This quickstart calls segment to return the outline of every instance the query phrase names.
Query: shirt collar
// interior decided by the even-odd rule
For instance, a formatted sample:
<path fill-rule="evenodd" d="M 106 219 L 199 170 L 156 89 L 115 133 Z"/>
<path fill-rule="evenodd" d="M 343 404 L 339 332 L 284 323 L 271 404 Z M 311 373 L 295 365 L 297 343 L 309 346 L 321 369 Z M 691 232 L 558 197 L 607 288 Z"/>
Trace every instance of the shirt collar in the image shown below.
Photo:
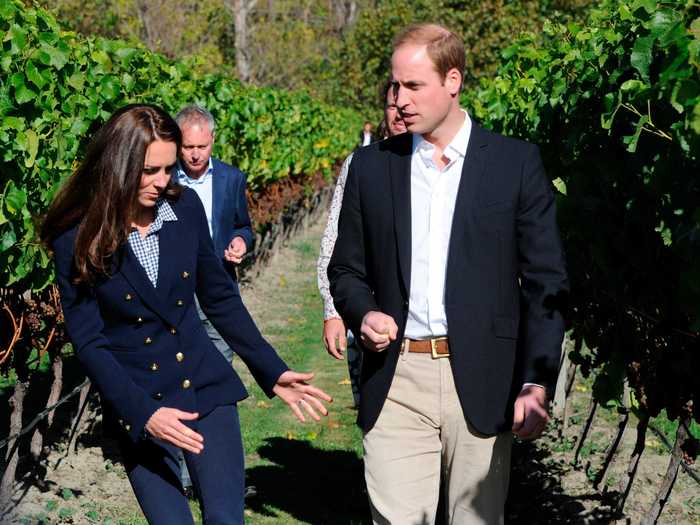
<path fill-rule="evenodd" d="M 164 222 L 170 222 L 178 220 L 169 202 L 163 198 L 159 198 L 156 202 L 156 208 L 155 219 L 149 228 L 148 234 L 158 232 L 162 227 Z"/>
<path fill-rule="evenodd" d="M 183 183 L 187 183 L 189 185 L 202 184 L 212 175 L 213 171 L 213 162 L 211 156 L 209 157 L 207 169 L 201 177 L 197 178 L 191 178 L 184 169 L 179 159 L 178 158 L 177 165 L 177 172 L 176 172 L 178 180 Z"/>
<path fill-rule="evenodd" d="M 467 111 L 463 109 L 461 109 L 465 116 L 464 122 L 451 142 L 445 147 L 444 152 L 445 156 L 452 162 L 459 157 L 465 158 L 472 126 L 471 120 Z M 413 153 L 417 153 L 424 159 L 432 159 L 432 157 L 435 146 L 423 138 L 420 134 L 412 133 L 413 145 Z"/>

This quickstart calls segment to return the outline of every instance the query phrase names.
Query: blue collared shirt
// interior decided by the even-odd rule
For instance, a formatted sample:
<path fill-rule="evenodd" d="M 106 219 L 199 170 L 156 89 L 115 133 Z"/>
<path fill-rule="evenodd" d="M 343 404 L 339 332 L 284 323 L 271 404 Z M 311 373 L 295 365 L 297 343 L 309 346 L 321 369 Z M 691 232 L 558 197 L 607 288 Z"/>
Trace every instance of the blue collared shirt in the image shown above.
<path fill-rule="evenodd" d="M 207 169 L 203 175 L 196 179 L 188 176 L 181 163 L 178 160 L 176 175 L 178 184 L 193 189 L 197 194 L 204 207 L 210 234 L 213 238 L 212 212 L 213 208 L 213 163 L 210 156 Z"/>
<path fill-rule="evenodd" d="M 165 221 L 177 221 L 177 217 L 167 200 L 161 198 L 156 201 L 156 210 L 154 222 L 150 225 L 146 236 L 143 238 L 135 227 L 128 236 L 128 242 L 132 249 L 137 259 L 146 272 L 147 276 L 155 288 L 157 284 L 158 271 L 159 267 L 159 233 Z"/>

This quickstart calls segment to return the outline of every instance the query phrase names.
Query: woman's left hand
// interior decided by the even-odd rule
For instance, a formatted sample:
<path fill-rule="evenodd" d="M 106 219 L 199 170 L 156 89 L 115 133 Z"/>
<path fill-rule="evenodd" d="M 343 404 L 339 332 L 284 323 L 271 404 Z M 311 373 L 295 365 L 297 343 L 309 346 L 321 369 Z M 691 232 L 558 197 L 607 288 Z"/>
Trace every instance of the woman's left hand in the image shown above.
<path fill-rule="evenodd" d="M 332 402 L 332 398 L 322 390 L 307 383 L 313 378 L 314 373 L 303 373 L 287 370 L 278 378 L 277 382 L 273 388 L 273 392 L 288 405 L 297 418 L 302 422 L 306 421 L 302 408 L 315 420 L 319 421 L 321 417 L 317 414 L 316 410 L 325 416 L 329 413 L 321 400 L 328 402 Z"/>

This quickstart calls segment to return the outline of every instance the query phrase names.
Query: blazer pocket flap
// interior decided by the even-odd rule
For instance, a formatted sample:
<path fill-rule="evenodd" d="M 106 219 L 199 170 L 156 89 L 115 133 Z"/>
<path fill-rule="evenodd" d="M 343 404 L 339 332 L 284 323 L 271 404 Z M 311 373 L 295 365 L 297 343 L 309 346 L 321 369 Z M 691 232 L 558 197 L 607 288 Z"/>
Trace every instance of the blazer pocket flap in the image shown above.
<path fill-rule="evenodd" d="M 513 339 L 517 339 L 518 335 L 518 320 L 513 318 L 500 316 L 494 318 L 493 326 L 493 330 L 496 337 Z"/>

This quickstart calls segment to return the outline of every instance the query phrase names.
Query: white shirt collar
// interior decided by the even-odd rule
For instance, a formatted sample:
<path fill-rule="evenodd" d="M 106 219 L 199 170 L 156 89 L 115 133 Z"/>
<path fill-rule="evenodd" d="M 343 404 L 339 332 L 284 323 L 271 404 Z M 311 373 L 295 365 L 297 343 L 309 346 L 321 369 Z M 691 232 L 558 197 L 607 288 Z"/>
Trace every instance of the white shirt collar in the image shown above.
<path fill-rule="evenodd" d="M 461 109 L 465 116 L 464 122 L 453 139 L 444 149 L 444 154 L 452 163 L 459 157 L 465 158 L 470 136 L 472 123 L 467 110 Z M 425 160 L 431 160 L 435 147 L 433 144 L 424 139 L 422 135 L 413 132 L 412 136 L 413 140 L 413 154 L 417 153 Z"/>
<path fill-rule="evenodd" d="M 197 178 L 191 178 L 184 169 L 180 160 L 178 158 L 177 165 L 177 178 L 181 181 L 186 181 L 188 185 L 200 184 L 204 183 L 206 179 L 212 175 L 213 171 L 213 164 L 211 156 L 209 157 L 207 169 L 201 177 Z"/>

